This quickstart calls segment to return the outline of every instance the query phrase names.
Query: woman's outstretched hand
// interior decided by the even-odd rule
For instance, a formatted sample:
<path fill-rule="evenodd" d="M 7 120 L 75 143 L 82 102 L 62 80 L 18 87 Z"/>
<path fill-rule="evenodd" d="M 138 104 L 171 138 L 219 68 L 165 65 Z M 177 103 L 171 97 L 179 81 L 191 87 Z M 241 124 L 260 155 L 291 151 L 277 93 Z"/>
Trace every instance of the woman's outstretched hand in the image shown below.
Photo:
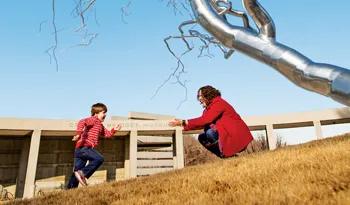
<path fill-rule="evenodd" d="M 182 124 L 182 120 L 181 119 L 175 118 L 174 120 L 169 122 L 168 124 L 170 127 L 181 126 Z"/>

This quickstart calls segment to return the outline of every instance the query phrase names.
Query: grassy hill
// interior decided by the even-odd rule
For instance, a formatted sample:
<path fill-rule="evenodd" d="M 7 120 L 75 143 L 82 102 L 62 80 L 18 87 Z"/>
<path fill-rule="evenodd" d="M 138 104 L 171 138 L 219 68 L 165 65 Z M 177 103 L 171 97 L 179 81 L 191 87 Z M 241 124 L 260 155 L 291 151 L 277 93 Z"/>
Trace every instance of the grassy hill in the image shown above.
<path fill-rule="evenodd" d="M 116 182 L 111 182 L 73 190 L 65 191 L 43 197 L 27 200 L 18 200 L 8 203 L 9 205 L 30 204 L 43 204 L 48 205 L 65 204 L 69 205 L 82 204 L 89 204 L 93 205 L 106 204 L 208 204 L 321 204 L 350 204 L 350 133 L 344 135 L 294 146 L 288 146 L 272 151 L 266 151 L 242 157 L 215 161 L 182 169 L 135 179 Z"/>

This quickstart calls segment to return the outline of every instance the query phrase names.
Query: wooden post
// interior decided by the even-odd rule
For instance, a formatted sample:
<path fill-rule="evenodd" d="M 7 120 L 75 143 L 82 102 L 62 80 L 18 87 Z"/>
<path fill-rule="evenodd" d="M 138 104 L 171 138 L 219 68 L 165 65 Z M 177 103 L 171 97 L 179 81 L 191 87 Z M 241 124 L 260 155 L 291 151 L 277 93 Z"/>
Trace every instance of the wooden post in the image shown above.
<path fill-rule="evenodd" d="M 124 156 L 125 160 L 124 161 L 124 179 L 129 179 L 130 177 L 130 136 L 126 136 L 128 137 L 125 137 L 125 141 L 124 150 L 125 148 Z"/>
<path fill-rule="evenodd" d="M 317 139 L 323 139 L 323 135 L 321 126 L 321 122 L 319 121 L 314 121 L 313 123 L 314 125 Z"/>
<path fill-rule="evenodd" d="M 32 198 L 34 195 L 35 181 L 37 165 L 39 152 L 40 143 L 41 135 L 41 130 L 34 130 L 32 134 L 30 145 L 28 161 L 25 181 L 23 198 Z"/>
<path fill-rule="evenodd" d="M 130 135 L 130 142 L 129 155 L 130 173 L 129 177 L 132 178 L 138 177 L 137 176 L 137 130 L 131 130 Z"/>
<path fill-rule="evenodd" d="M 271 124 L 267 124 L 266 127 L 266 133 L 267 139 L 266 139 L 268 143 L 269 149 L 272 150 L 276 149 L 276 146 L 277 140 L 273 130 L 273 125 Z"/>
<path fill-rule="evenodd" d="M 175 168 L 181 169 L 179 168 L 184 168 L 184 149 L 183 136 L 182 129 L 181 127 L 177 127 L 175 132 L 175 136 L 176 140 L 175 139 L 176 145 L 176 153 L 177 167 Z"/>

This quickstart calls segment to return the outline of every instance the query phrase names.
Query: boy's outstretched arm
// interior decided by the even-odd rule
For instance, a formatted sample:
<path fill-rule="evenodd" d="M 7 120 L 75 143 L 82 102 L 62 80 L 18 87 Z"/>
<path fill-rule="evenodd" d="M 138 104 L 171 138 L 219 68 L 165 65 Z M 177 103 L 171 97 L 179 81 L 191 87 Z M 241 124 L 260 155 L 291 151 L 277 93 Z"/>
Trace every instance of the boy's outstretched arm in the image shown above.
<path fill-rule="evenodd" d="M 116 132 L 120 130 L 122 126 L 119 124 L 117 125 L 110 130 L 110 131 L 104 127 L 104 137 L 107 138 L 111 138 L 115 133 Z"/>

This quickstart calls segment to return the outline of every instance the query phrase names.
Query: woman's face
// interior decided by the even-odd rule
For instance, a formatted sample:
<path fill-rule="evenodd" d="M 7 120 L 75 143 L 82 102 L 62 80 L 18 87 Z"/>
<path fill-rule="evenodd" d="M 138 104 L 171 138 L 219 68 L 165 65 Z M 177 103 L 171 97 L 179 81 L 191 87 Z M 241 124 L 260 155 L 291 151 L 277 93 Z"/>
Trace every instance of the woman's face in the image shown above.
<path fill-rule="evenodd" d="M 207 107 L 206 101 L 202 94 L 201 89 L 198 94 L 198 99 L 203 106 L 206 107 Z"/>

